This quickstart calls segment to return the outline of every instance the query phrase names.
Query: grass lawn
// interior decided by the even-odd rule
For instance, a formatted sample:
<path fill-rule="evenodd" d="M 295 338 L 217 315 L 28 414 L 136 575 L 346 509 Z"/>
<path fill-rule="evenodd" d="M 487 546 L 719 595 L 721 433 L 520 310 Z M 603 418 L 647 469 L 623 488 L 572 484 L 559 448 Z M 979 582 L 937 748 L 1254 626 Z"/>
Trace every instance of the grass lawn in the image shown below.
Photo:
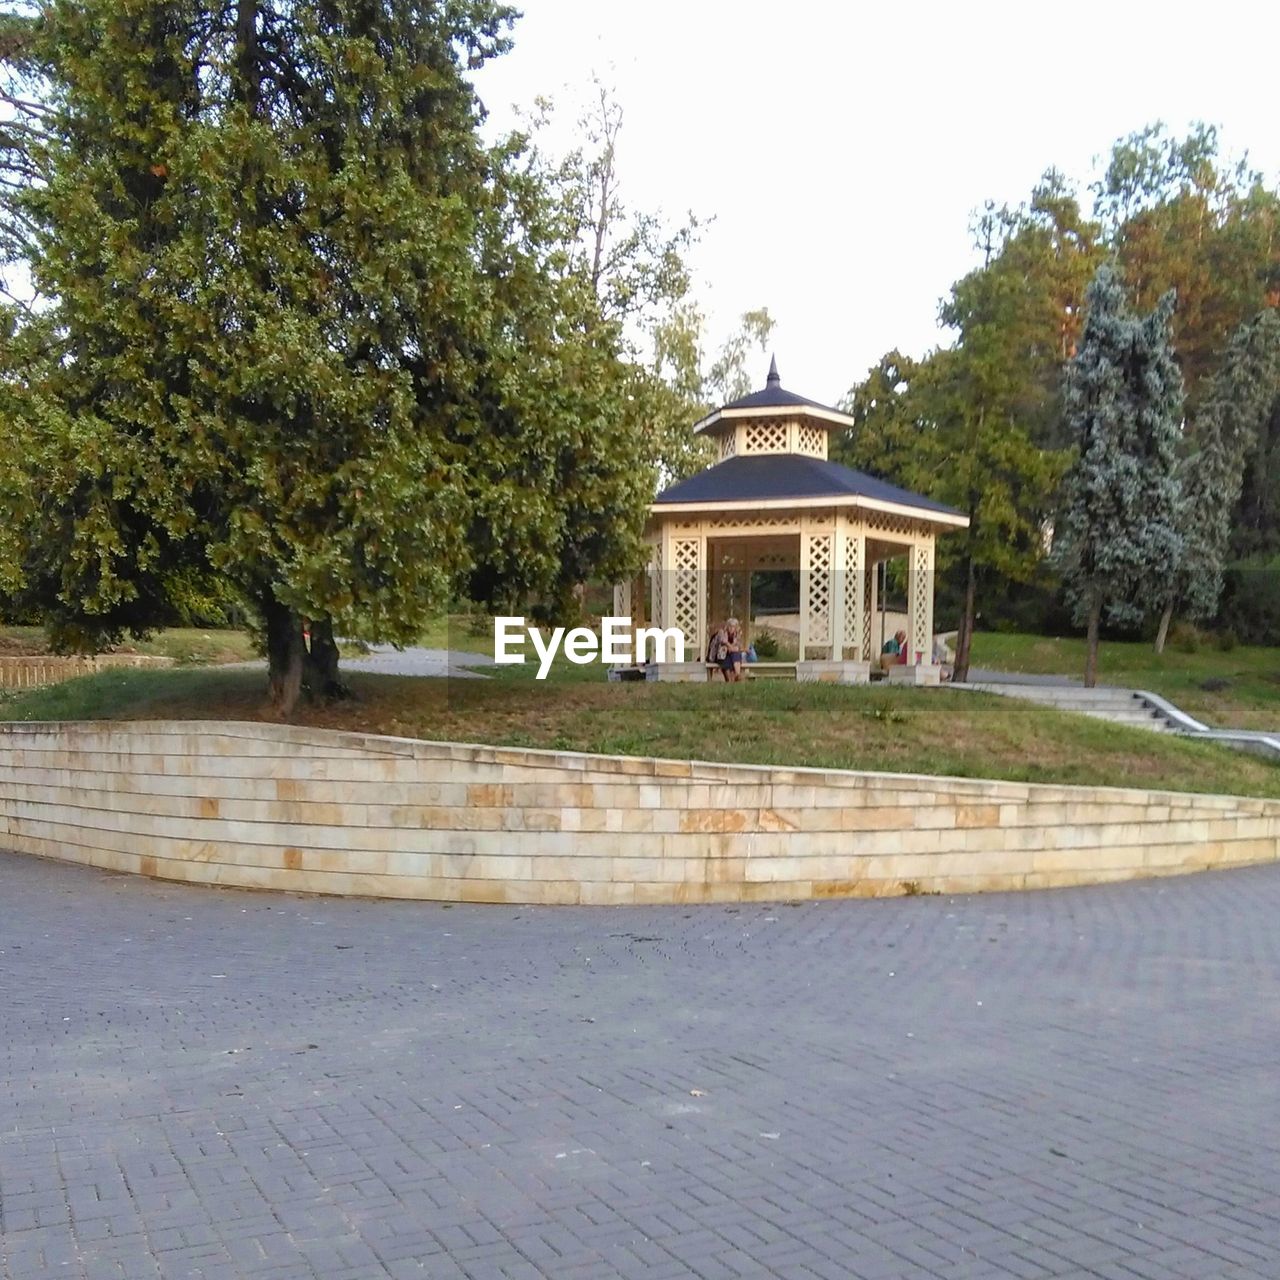
<path fill-rule="evenodd" d="M 1280 797 L 1280 766 L 1219 747 L 1117 726 L 1008 699 L 935 690 L 846 687 L 763 681 L 734 686 L 606 684 L 598 668 L 558 668 L 549 682 L 535 682 L 528 667 L 505 667 L 492 680 L 438 680 L 356 674 L 350 679 L 357 698 L 328 706 L 300 705 L 295 723 L 413 737 L 640 755 L 1142 787 Z M 0 717 L 23 720 L 97 718 L 267 719 L 262 672 L 201 670 L 111 672 L 0 699 Z"/>
<path fill-rule="evenodd" d="M 188 628 L 173 628 L 161 631 L 142 641 L 128 639 L 116 648 L 115 652 L 171 657 L 181 665 L 204 665 L 242 661 L 255 657 L 250 639 L 244 631 Z M 43 628 L 34 626 L 1 626 L 0 631 L 0 656 L 44 655 L 48 650 Z"/>
<path fill-rule="evenodd" d="M 1150 643 L 1104 641 L 1100 649 L 1099 683 L 1143 688 L 1161 695 L 1191 715 L 1215 727 L 1280 730 L 1280 648 L 1241 646 L 1225 653 L 1209 645 L 1192 654 L 1167 645 L 1164 654 L 1156 655 Z M 1011 672 L 1052 673 L 1082 677 L 1086 647 L 1083 639 L 1055 639 L 1022 634 L 980 633 L 974 636 L 973 664 Z"/>
<path fill-rule="evenodd" d="M 200 666 L 243 661 L 259 657 L 248 634 L 243 630 L 184 628 L 169 628 L 157 632 L 145 640 L 126 639 L 113 651 L 171 657 L 181 666 Z M 416 642 L 423 647 L 472 652 L 493 653 L 493 634 L 491 624 L 481 630 L 477 621 L 462 615 L 442 616 L 430 623 Z M 42 626 L 0 626 L 0 657 L 46 654 L 49 650 Z"/>

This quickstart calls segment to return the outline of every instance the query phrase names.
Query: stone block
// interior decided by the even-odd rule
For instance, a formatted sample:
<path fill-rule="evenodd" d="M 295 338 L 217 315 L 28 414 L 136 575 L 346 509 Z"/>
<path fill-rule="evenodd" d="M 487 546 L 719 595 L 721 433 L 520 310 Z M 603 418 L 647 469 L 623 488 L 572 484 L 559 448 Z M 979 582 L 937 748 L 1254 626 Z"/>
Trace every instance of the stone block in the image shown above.
<path fill-rule="evenodd" d="M 933 686 L 941 685 L 941 665 L 925 664 L 891 665 L 887 673 L 889 683 L 894 685 Z"/>
<path fill-rule="evenodd" d="M 650 681 L 669 682 L 707 682 L 708 672 L 704 662 L 664 662 L 662 663 L 650 663 L 646 668 L 646 679 Z"/>
<path fill-rule="evenodd" d="M 871 665 L 868 661 L 852 660 L 807 660 L 796 664 L 796 682 L 816 682 L 852 685 L 870 683 L 871 675 Z"/>

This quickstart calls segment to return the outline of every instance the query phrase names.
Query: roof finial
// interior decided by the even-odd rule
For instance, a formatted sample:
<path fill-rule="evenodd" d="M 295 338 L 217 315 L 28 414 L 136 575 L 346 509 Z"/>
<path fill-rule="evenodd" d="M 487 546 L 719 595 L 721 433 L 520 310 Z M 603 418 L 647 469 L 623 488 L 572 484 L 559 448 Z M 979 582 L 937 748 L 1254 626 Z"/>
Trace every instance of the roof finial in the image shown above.
<path fill-rule="evenodd" d="M 776 356 L 771 356 L 771 361 L 767 377 L 767 385 L 780 385 L 780 376 L 777 369 L 776 362 Z"/>

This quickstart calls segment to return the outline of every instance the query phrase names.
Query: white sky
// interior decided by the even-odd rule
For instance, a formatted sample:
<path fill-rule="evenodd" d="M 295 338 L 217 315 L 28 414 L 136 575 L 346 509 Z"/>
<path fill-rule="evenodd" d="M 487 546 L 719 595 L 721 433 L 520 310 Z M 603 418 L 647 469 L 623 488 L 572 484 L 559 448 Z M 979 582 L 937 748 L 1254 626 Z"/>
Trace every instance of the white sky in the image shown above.
<path fill-rule="evenodd" d="M 1115 0 L 1054 7 L 1040 1 L 975 3 L 715 0 L 525 0 L 513 51 L 480 72 L 477 85 L 498 129 L 512 125 L 511 107 L 544 95 L 556 100 L 565 127 L 575 120 L 594 73 L 613 88 L 626 113 L 620 146 L 624 201 L 635 207 L 714 217 L 693 260 L 712 345 L 718 344 L 743 310 L 766 305 L 778 322 L 773 341 L 785 387 L 833 403 L 890 347 L 921 354 L 942 339 L 936 324 L 937 301 L 974 262 L 968 222 L 985 199 L 1019 203 L 1051 164 L 1083 185 L 1116 138 L 1160 118 L 1179 132 L 1194 118 L 1219 124 L 1224 151 L 1243 152 L 1272 180 L 1280 169 L 1275 90 L 1280 8 L 1269 0 L 1218 0 L 1213 5 Z"/>

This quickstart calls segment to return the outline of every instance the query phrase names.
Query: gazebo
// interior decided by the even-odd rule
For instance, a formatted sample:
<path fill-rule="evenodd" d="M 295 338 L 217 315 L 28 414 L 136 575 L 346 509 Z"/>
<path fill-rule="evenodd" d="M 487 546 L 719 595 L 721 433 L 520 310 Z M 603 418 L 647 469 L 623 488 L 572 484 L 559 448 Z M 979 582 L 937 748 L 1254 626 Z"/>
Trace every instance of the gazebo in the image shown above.
<path fill-rule="evenodd" d="M 784 389 L 772 361 L 765 388 L 713 411 L 693 428 L 716 443 L 719 460 L 704 470 L 663 490 L 651 504 L 645 537 L 651 555 L 645 574 L 615 587 L 614 614 L 631 617 L 636 625 L 678 630 L 684 637 L 686 662 L 649 662 L 645 674 L 656 680 L 706 680 L 705 652 L 711 628 L 730 615 L 750 619 L 752 570 L 799 570 L 799 646 L 796 679 L 865 683 L 880 648 L 873 622 L 877 614 L 877 565 L 900 556 L 907 558 L 907 662 L 890 674 L 917 683 L 935 683 L 940 676 L 933 655 L 933 574 L 937 534 L 969 525 L 967 517 L 943 505 L 834 462 L 828 459 L 829 436 L 855 425 L 851 416 Z"/>

